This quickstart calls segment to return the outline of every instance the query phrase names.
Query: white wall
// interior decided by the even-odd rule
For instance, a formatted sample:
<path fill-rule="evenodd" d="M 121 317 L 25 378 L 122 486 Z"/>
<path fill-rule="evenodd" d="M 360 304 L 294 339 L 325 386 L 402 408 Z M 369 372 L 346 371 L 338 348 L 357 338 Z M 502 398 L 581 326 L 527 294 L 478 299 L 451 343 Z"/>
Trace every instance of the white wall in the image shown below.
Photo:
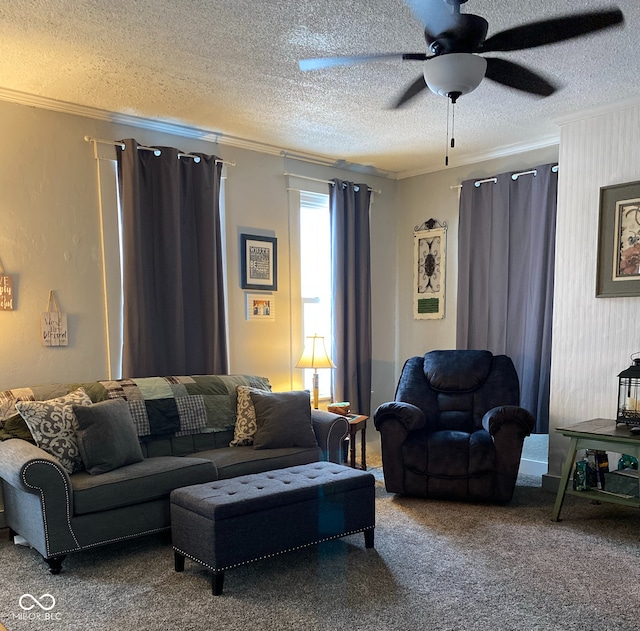
<path fill-rule="evenodd" d="M 102 256 L 96 170 L 91 144 L 84 141 L 84 135 L 113 140 L 134 136 L 142 144 L 175 146 L 183 150 L 212 153 L 237 164 L 228 168 L 225 197 L 229 308 L 230 370 L 268 376 L 276 390 L 285 390 L 299 384 L 300 371 L 292 368 L 303 344 L 290 327 L 300 306 L 291 300 L 289 265 L 289 204 L 285 170 L 321 179 L 338 178 L 363 182 L 383 192 L 375 197 L 371 212 L 374 351 L 374 406 L 392 396 L 394 384 L 379 375 L 393 365 L 392 302 L 394 291 L 396 181 L 287 159 L 242 149 L 18 104 L 0 102 L 0 128 L 3 140 L 0 149 L 0 262 L 14 279 L 16 298 L 15 311 L 0 311 L 0 390 L 51 382 L 72 382 L 107 378 L 107 354 Z M 275 293 L 276 321 L 258 322 L 245 320 L 245 291 L 241 289 L 238 256 L 239 236 L 241 232 L 274 234 L 278 240 L 278 289 Z M 40 313 L 45 309 L 50 288 L 56 291 L 61 310 L 68 314 L 70 344 L 65 348 L 43 348 L 39 336 Z M 106 261 L 113 261 L 117 254 L 109 250 Z"/>
<path fill-rule="evenodd" d="M 562 126 L 561 133 L 553 336 L 549 456 L 549 475 L 559 476 L 569 440 L 556 434 L 552 429 L 597 417 L 614 418 L 617 404 L 617 374 L 629 365 L 631 353 L 640 350 L 640 329 L 638 322 L 640 297 L 595 298 L 599 200 L 599 187 L 640 180 L 640 106 L 621 110 L 566 123 Z"/>

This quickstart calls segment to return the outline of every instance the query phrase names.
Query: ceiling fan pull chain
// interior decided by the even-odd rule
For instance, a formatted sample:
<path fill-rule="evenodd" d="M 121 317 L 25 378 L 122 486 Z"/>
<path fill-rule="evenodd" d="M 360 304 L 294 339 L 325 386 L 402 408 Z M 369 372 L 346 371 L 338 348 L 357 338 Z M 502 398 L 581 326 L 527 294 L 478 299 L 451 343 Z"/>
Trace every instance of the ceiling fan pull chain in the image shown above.
<path fill-rule="evenodd" d="M 445 166 L 448 166 L 449 162 L 449 106 L 449 102 L 447 99 L 446 126 L 446 134 L 445 157 Z"/>
<path fill-rule="evenodd" d="M 451 148 L 455 148 L 455 115 L 455 108 L 456 104 L 454 100 L 452 103 L 452 119 L 451 138 L 451 142 L 450 144 Z"/>

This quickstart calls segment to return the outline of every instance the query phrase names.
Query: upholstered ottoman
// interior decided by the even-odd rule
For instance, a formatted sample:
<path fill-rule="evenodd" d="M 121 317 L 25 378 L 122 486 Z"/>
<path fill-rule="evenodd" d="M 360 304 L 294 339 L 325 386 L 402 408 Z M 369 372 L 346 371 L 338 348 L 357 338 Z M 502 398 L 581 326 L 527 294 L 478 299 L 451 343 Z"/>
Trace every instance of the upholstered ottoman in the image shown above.
<path fill-rule="evenodd" d="M 171 492 L 171 523 L 176 572 L 184 571 L 185 556 L 213 570 L 212 591 L 215 596 L 222 593 L 225 570 L 270 556 L 358 532 L 364 532 L 366 548 L 373 548 L 375 519 L 374 480 L 373 474 L 328 462 L 315 463 L 180 488 Z"/>

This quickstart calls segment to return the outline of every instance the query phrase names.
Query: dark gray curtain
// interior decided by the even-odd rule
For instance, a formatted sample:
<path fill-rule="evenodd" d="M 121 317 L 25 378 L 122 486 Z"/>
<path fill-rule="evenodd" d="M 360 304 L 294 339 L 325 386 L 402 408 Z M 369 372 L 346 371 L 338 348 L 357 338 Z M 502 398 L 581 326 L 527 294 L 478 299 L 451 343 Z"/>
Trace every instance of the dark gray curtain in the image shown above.
<path fill-rule="evenodd" d="M 521 385 L 521 405 L 536 416 L 536 433 L 547 433 L 549 426 L 549 402 L 556 212 L 557 200 L 557 174 L 552 171 L 552 164 L 535 167 L 536 175 L 526 174 L 513 180 L 510 173 L 498 174 L 496 183 L 488 182 L 476 187 L 474 179 L 463 182 L 460 202 L 459 225 L 459 260 L 457 338 L 457 349 L 485 349 L 512 357 Z"/>
<path fill-rule="evenodd" d="M 190 157 L 178 157 L 179 150 L 169 147 L 157 147 L 161 154 L 139 149 L 136 140 L 126 139 L 124 150 L 117 150 L 119 190 L 122 212 L 124 313 L 123 377 L 138 377 L 161 375 L 226 374 L 227 357 L 219 201 L 222 164 L 214 157 L 195 153 L 201 160 L 197 163 Z"/>
<path fill-rule="evenodd" d="M 369 213 L 371 193 L 367 186 L 334 179 L 330 189 L 330 213 L 332 260 L 332 286 L 334 301 L 333 335 L 334 339 L 333 359 L 336 366 L 334 373 L 334 395 L 337 401 L 350 400 L 352 410 L 365 415 L 370 414 L 372 349 L 371 336 L 371 293 Z"/>

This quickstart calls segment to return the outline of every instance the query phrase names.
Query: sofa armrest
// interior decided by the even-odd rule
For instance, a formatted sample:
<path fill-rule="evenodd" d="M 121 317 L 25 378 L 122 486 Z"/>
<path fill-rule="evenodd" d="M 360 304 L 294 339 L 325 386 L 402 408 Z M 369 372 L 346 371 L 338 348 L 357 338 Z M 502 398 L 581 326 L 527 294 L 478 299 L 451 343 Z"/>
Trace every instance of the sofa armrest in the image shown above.
<path fill-rule="evenodd" d="M 347 419 L 343 416 L 320 410 L 312 409 L 312 424 L 316 437 L 319 446 L 322 451 L 323 459 L 332 462 L 339 464 L 343 463 L 343 446 L 344 440 L 348 434 L 349 426 Z"/>
<path fill-rule="evenodd" d="M 0 476 L 4 481 L 21 490 L 32 493 L 37 493 L 41 485 L 48 488 L 48 479 L 54 471 L 65 479 L 66 483 L 70 486 L 69 476 L 56 459 L 52 456 L 34 444 L 18 438 L 15 438 L 0 442 Z M 31 469 L 33 464 L 46 466 L 42 470 L 48 474 L 40 478 L 34 473 L 39 468 Z M 34 486 L 30 485 L 35 482 Z"/>
<path fill-rule="evenodd" d="M 35 445 L 21 439 L 11 439 L 0 442 L 0 477 L 9 488 L 5 487 L 7 504 L 7 521 L 10 527 L 23 536 L 46 558 L 79 548 L 71 527 L 71 519 L 73 515 L 73 492 L 70 477 L 55 458 Z M 21 501 L 21 497 L 27 499 L 24 494 L 38 497 L 28 501 Z"/>

